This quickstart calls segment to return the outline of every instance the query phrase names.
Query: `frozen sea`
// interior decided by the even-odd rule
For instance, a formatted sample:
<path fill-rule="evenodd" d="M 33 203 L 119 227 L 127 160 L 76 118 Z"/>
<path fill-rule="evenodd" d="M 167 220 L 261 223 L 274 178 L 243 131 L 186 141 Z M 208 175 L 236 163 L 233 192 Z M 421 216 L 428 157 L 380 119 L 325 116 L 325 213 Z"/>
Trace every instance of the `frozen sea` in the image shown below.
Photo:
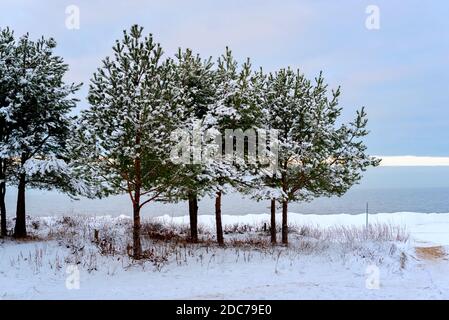
<path fill-rule="evenodd" d="M 416 212 L 429 213 L 449 213 L 449 167 L 377 167 L 366 172 L 360 184 L 355 186 L 342 197 L 319 198 L 309 203 L 291 203 L 288 211 L 305 214 L 336 214 L 340 213 L 357 214 L 365 212 L 367 202 L 370 213 Z M 131 215 L 132 209 L 130 201 L 127 195 L 120 195 L 107 198 L 94 200 L 88 199 L 73 200 L 63 194 L 53 191 L 34 190 L 30 189 L 27 192 L 27 214 L 40 216 L 80 214 L 85 215 Z M 228 193 L 223 198 L 223 214 L 233 215 L 269 213 L 269 201 L 257 202 L 235 193 Z M 153 202 L 144 207 L 143 216 L 182 216 L 187 214 L 188 207 L 186 202 L 171 204 Z M 214 199 L 204 198 L 199 202 L 199 214 L 214 214 Z M 15 211 L 16 188 L 10 187 L 7 192 L 7 203 L 8 215 L 13 215 Z"/>

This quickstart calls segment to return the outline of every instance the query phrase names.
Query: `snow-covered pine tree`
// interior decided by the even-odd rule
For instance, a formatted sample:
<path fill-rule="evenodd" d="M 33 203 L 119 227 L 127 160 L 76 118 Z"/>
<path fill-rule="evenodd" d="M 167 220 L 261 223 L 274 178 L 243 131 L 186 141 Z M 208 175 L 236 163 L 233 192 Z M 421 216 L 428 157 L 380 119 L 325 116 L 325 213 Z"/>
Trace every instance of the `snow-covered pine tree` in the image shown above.
<path fill-rule="evenodd" d="M 289 68 L 280 70 L 268 76 L 265 107 L 268 111 L 268 120 L 271 126 L 279 131 L 278 139 L 279 147 L 279 163 L 277 176 L 270 180 L 270 184 L 282 191 L 282 198 L 277 200 L 282 202 L 282 240 L 283 244 L 288 244 L 288 229 L 287 222 L 288 202 L 293 201 L 307 201 L 319 196 L 343 195 L 350 187 L 359 181 L 362 173 L 368 166 L 377 166 L 380 161 L 367 155 L 363 137 L 369 133 L 366 129 L 367 120 L 364 108 L 357 112 L 356 117 L 351 123 L 337 125 L 337 121 L 341 113 L 342 108 L 338 106 L 339 88 L 328 97 L 328 90 L 321 73 L 313 83 L 305 78 L 299 71 L 295 72 Z"/>
<path fill-rule="evenodd" d="M 6 68 L 2 70 L 7 73 L 8 81 L 7 91 L 2 93 L 3 97 L 2 114 L 9 124 L 8 142 L 2 146 L 2 155 L 11 160 L 9 172 L 15 172 L 11 182 L 16 183 L 18 188 L 16 219 L 14 237 L 26 237 L 26 226 L 25 195 L 26 186 L 31 184 L 40 188 L 64 188 L 68 185 L 66 172 L 67 166 L 63 158 L 65 153 L 71 118 L 68 114 L 75 105 L 77 100 L 69 97 L 79 89 L 80 85 L 70 84 L 65 84 L 63 78 L 68 69 L 62 58 L 53 54 L 56 43 L 52 38 L 46 39 L 42 37 L 36 41 L 31 40 L 28 33 L 17 40 L 13 40 L 11 57 L 5 64 Z"/>
<path fill-rule="evenodd" d="M 188 134 L 189 145 L 187 149 L 190 154 L 188 163 L 179 163 L 178 176 L 183 177 L 168 196 L 173 201 L 184 200 L 188 201 L 190 224 L 190 239 L 193 243 L 198 241 L 198 199 L 202 197 L 210 191 L 212 183 L 210 177 L 207 173 L 209 169 L 207 159 L 202 159 L 203 134 L 206 130 L 210 129 L 207 124 L 207 119 L 210 105 L 213 104 L 215 97 L 215 89 L 213 64 L 211 58 L 207 59 L 203 59 L 198 55 L 194 55 L 190 49 L 183 50 L 179 49 L 175 61 L 175 82 L 180 94 L 179 98 L 176 103 L 178 108 L 182 110 L 182 118 L 180 119 L 180 127 L 184 132 Z"/>
<path fill-rule="evenodd" d="M 7 171 L 8 165 L 11 160 L 10 158 L 8 145 L 11 125 L 10 120 L 10 112 L 9 103 L 7 99 L 10 93 L 12 86 L 12 79 L 9 69 L 13 58 L 14 46 L 14 33 L 8 28 L 4 29 L 0 29 L 0 236 L 7 236 L 6 211 L 6 206 L 5 201 L 6 189 Z"/>
<path fill-rule="evenodd" d="M 249 196 L 254 200 L 258 201 L 265 200 L 270 200 L 270 227 L 271 243 L 274 244 L 277 242 L 276 233 L 276 211 L 277 199 L 282 199 L 282 192 L 277 188 L 275 182 L 277 162 L 277 147 L 278 143 L 277 136 L 277 132 L 273 130 L 270 122 L 269 111 L 269 106 L 266 102 L 267 88 L 267 76 L 261 68 L 253 77 L 253 91 L 254 101 L 259 107 L 258 118 L 256 122 L 258 129 L 258 150 L 263 153 L 258 153 L 258 161 L 254 164 L 245 166 L 248 171 L 248 178 L 243 185 L 239 188 L 241 192 Z"/>
<path fill-rule="evenodd" d="M 177 184 L 177 166 L 170 161 L 170 133 L 176 129 L 182 108 L 178 108 L 176 101 L 178 94 L 177 89 L 174 85 L 174 69 L 172 61 L 162 59 L 163 52 L 159 44 L 154 41 L 151 34 L 144 36 L 142 27 L 135 25 L 128 31 L 124 31 L 122 39 L 115 42 L 112 58 L 106 57 L 103 61 L 103 66 L 98 69 L 91 80 L 88 98 L 91 107 L 80 114 L 79 125 L 73 145 L 74 161 L 74 171 L 86 181 L 95 196 L 106 196 L 112 194 L 127 193 L 131 199 L 133 211 L 133 257 L 139 260 L 142 256 L 140 212 L 143 206 L 160 198 L 168 189 Z"/>
<path fill-rule="evenodd" d="M 279 144 L 278 135 L 278 130 L 271 125 L 270 112 L 271 105 L 267 103 L 268 85 L 268 76 L 261 70 L 254 75 L 254 93 L 257 98 L 257 102 L 259 106 L 260 112 L 258 113 L 260 118 L 257 122 L 258 132 L 258 160 L 255 165 L 246 166 L 250 173 L 248 181 L 239 189 L 245 194 L 257 201 L 266 200 L 270 200 L 270 235 L 272 244 L 277 244 L 276 225 L 276 209 L 283 198 L 283 192 L 277 187 L 278 149 Z"/>
<path fill-rule="evenodd" d="M 258 96 L 259 82 L 259 75 L 253 73 L 249 59 L 240 66 L 234 58 L 230 49 L 227 47 L 225 53 L 218 59 L 215 79 L 216 83 L 216 96 L 209 113 L 210 122 L 217 131 L 221 132 L 224 138 L 224 142 L 230 145 L 224 145 L 223 152 L 230 149 L 236 152 L 236 139 L 234 142 L 234 133 L 226 133 L 226 130 L 240 130 L 244 132 L 248 129 L 257 129 L 261 116 L 260 102 Z M 217 241 L 220 245 L 224 245 L 223 229 L 221 219 L 221 206 L 223 193 L 230 188 L 238 189 L 245 183 L 248 172 L 247 159 L 244 155 L 243 159 L 234 153 L 226 155 L 211 167 L 211 176 L 213 177 L 215 192 L 215 208 Z M 248 142 L 245 145 L 247 150 Z"/>

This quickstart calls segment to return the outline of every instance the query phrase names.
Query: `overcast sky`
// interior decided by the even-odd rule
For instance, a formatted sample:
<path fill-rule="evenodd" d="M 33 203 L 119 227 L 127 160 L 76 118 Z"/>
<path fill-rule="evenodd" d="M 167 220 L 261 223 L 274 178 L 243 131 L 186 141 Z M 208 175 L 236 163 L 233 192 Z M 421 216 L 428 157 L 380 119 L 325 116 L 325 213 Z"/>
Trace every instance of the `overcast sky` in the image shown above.
<path fill-rule="evenodd" d="M 228 44 L 240 60 L 251 56 L 254 66 L 262 66 L 267 72 L 288 66 L 301 69 L 308 77 L 314 77 L 322 70 L 331 87 L 342 86 L 341 104 L 344 108 L 344 119 L 349 121 L 357 108 L 366 105 L 371 133 L 367 139 L 370 154 L 386 155 L 449 156 L 449 1 L 349 1 L 322 1 L 318 0 L 297 1 L 150 1 L 0 0 L 0 27 L 11 26 L 18 36 L 29 31 L 34 38 L 42 35 L 54 37 L 58 43 L 57 53 L 63 56 L 71 67 L 67 80 L 86 83 L 79 95 L 81 99 L 80 107 L 86 107 L 87 83 L 102 59 L 110 54 L 114 40 L 121 37 L 122 30 L 136 23 L 140 24 L 161 43 L 167 55 L 172 55 L 178 46 L 190 48 L 204 56 L 218 56 Z M 80 30 L 70 30 L 65 26 L 67 5 L 77 5 L 80 10 Z M 368 5 L 377 5 L 380 11 L 380 30 L 367 30 L 365 23 L 368 16 L 366 9 Z"/>

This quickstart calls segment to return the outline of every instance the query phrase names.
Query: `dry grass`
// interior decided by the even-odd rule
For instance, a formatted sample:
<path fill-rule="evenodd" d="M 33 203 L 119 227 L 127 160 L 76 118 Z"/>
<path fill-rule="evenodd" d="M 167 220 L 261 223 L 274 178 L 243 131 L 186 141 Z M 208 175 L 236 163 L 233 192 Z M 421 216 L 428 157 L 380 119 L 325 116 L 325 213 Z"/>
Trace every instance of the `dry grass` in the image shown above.
<path fill-rule="evenodd" d="M 157 222 L 143 222 L 141 228 L 141 235 L 148 238 L 154 241 L 160 241 L 165 242 L 172 241 L 179 242 L 186 237 L 185 231 L 178 227 L 174 227 L 166 226 L 161 223 Z"/>
<path fill-rule="evenodd" d="M 229 245 L 234 248 L 250 248 L 263 249 L 267 249 L 272 246 L 269 240 L 257 237 L 247 237 L 243 239 L 236 239 L 234 238 L 229 241 Z"/>
<path fill-rule="evenodd" d="M 385 223 L 374 223 L 376 224 L 371 224 L 367 227 L 349 226 L 334 226 L 327 228 L 321 228 L 317 226 L 310 225 L 294 226 L 291 229 L 293 234 L 295 234 L 301 238 L 309 238 L 328 241 L 344 243 L 349 243 L 370 241 L 383 242 L 389 241 L 406 242 L 409 238 L 409 234 L 404 227 L 402 227 Z"/>
<path fill-rule="evenodd" d="M 434 246 L 432 247 L 416 247 L 415 250 L 416 254 L 419 259 L 428 260 L 438 260 L 442 259 L 447 256 L 447 254 L 442 246 Z"/>
<path fill-rule="evenodd" d="M 112 259 L 119 262 L 124 269 L 138 264 L 143 268 L 148 265 L 159 271 L 171 262 L 181 266 L 193 261 L 212 263 L 223 249 L 235 255 L 237 261 L 241 259 L 246 262 L 251 262 L 256 254 L 269 259 L 279 259 L 280 254 L 295 259 L 306 254 L 323 254 L 331 247 L 343 257 L 350 254 L 355 254 L 363 258 L 379 261 L 383 253 L 377 252 L 375 248 L 370 248 L 366 243 L 387 244 L 387 255 L 400 257 L 395 243 L 408 241 L 408 233 L 403 228 L 387 224 L 372 224 L 368 228 L 351 226 L 337 226 L 326 228 L 310 225 L 290 226 L 290 243 L 288 247 L 271 245 L 268 225 L 263 223 L 258 225 L 238 224 L 224 226 L 226 247 L 222 248 L 216 244 L 214 230 L 203 227 L 199 228 L 199 240 L 196 244 L 190 241 L 190 233 L 188 225 L 165 224 L 154 220 L 148 219 L 142 221 L 141 238 L 143 250 L 143 258 L 140 262 L 132 260 L 132 219 L 111 219 L 77 216 L 50 219 L 30 218 L 29 223 L 30 237 L 22 241 L 56 241 L 70 252 L 66 257 L 50 257 L 44 252 L 32 252 L 11 262 L 15 265 L 26 263 L 31 265 L 36 272 L 45 264 L 58 271 L 65 264 L 80 265 L 89 272 L 98 270 L 101 259 Z M 405 265 L 406 258 L 403 257 L 401 265 Z M 276 226 L 280 237 L 280 226 Z"/>

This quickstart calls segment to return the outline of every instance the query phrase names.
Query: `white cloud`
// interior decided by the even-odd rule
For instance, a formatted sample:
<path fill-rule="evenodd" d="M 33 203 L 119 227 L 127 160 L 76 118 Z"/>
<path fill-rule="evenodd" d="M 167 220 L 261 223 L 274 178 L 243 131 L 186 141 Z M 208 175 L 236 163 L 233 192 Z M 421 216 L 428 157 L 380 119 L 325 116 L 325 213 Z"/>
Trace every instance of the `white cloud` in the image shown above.
<path fill-rule="evenodd" d="M 376 158 L 381 158 L 382 160 L 380 165 L 383 166 L 449 166 L 449 157 L 442 157 L 420 156 L 376 156 Z"/>

